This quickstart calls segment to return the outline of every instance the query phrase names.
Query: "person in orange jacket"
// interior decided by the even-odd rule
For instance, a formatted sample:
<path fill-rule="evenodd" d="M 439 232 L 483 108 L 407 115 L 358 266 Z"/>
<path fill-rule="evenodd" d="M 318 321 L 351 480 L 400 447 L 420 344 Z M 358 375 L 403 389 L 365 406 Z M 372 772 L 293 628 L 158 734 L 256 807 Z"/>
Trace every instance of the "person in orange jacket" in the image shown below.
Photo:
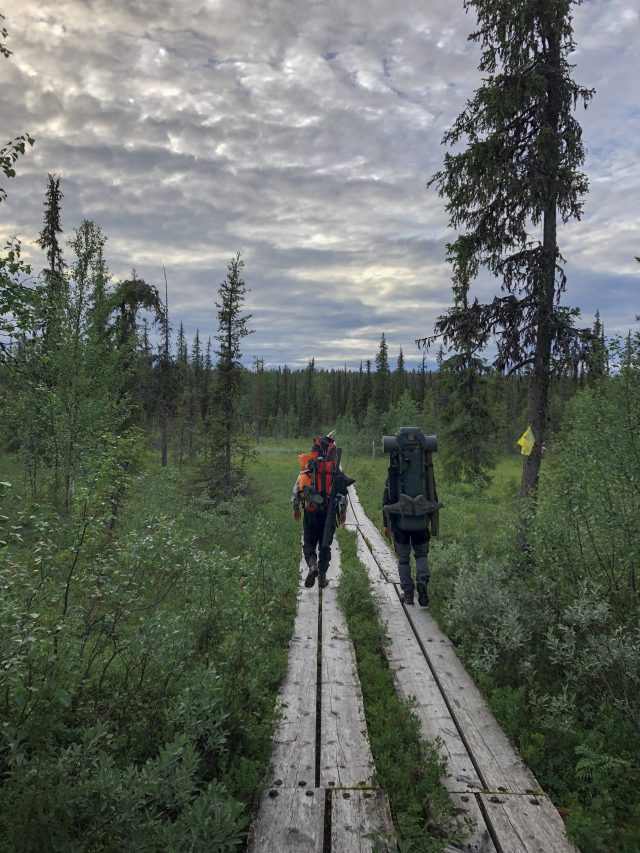
<path fill-rule="evenodd" d="M 303 516 L 303 554 L 308 567 L 308 573 L 304 583 L 307 588 L 313 587 L 317 577 L 320 588 L 328 586 L 327 574 L 331 557 L 330 544 L 323 544 L 331 490 L 334 477 L 341 473 L 337 459 L 337 449 L 331 432 L 328 436 L 315 437 L 310 454 L 300 454 L 300 472 L 292 489 L 291 498 L 294 520 L 299 521 Z M 347 487 L 351 479 L 342 477 L 335 495 L 336 500 L 335 509 L 337 523 L 344 523 L 346 518 Z"/>

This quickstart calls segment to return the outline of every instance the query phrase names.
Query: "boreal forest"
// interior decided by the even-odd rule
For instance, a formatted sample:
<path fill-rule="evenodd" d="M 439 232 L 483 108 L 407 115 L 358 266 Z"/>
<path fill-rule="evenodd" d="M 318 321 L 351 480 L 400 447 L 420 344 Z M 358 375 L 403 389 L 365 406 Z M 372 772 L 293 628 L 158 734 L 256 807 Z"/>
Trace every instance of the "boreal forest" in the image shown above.
<path fill-rule="evenodd" d="M 413 425 L 438 438 L 434 462 L 440 502 L 439 533 L 430 540 L 429 612 L 452 644 L 500 725 L 559 813 L 570 842 L 585 852 L 640 850 L 640 332 L 632 315 L 626 333 L 610 334 L 598 313 L 588 318 L 566 305 L 580 300 L 566 276 L 562 224 L 579 221 L 590 192 L 577 110 L 598 96 L 573 80 L 571 0 L 467 1 L 477 17 L 481 58 L 473 94 L 446 133 L 440 168 L 430 179 L 431 203 L 443 205 L 449 222 L 450 303 L 439 316 L 424 317 L 424 336 L 391 348 L 385 327 L 360 365 L 321 367 L 310 340 L 304 367 L 268 364 L 252 352 L 260 318 L 249 309 L 254 271 L 249 257 L 230 244 L 226 266 L 210 270 L 210 312 L 194 335 L 173 305 L 172 275 L 160 258 L 155 281 L 138 275 L 135 255 L 124 278 L 109 272 L 110 237 L 96 220 L 67 221 L 65 172 L 42 172 L 37 244 L 28 253 L 17 236 L 0 253 L 0 851 L 219 851 L 247 849 L 249 829 L 265 790 L 274 734 L 284 712 L 276 697 L 285 677 L 300 592 L 301 525 L 292 517 L 291 488 L 314 438 L 332 432 L 368 517 L 383 530 L 382 495 L 389 462 L 381 437 Z M 337 530 L 343 567 L 338 598 L 355 651 L 377 786 L 388 795 L 397 840 L 392 850 L 461 850 L 473 827 L 453 810 L 442 782 L 447 770 L 438 745 L 423 737 L 413 703 L 398 696 L 389 672 L 387 626 L 377 610 L 347 522 Z M 12 181 L 41 141 L 18 128 L 1 151 L 0 214 L 12 194 Z M 497 293 L 484 303 L 476 282 L 483 269 L 496 276 Z M 13 60 L 3 27 L 0 63 Z"/>

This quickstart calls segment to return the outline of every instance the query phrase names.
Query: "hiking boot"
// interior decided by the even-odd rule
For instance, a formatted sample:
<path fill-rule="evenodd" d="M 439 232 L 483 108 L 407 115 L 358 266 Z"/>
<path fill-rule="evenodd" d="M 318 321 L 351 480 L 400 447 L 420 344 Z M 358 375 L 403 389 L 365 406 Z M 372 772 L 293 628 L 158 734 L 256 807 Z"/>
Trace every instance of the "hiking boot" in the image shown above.
<path fill-rule="evenodd" d="M 318 584 L 320 588 L 326 588 L 329 584 L 327 577 L 327 570 L 319 570 Z"/>
<path fill-rule="evenodd" d="M 401 596 L 401 600 L 404 604 L 409 605 L 414 605 L 414 592 L 404 592 Z"/>
<path fill-rule="evenodd" d="M 428 606 L 429 602 L 429 598 L 427 590 L 427 583 L 417 583 L 418 600 L 418 604 L 424 607 Z"/>
<path fill-rule="evenodd" d="M 310 567 L 306 578 L 303 585 L 307 588 L 310 588 L 314 586 L 316 578 L 317 578 L 319 573 L 316 567 Z"/>

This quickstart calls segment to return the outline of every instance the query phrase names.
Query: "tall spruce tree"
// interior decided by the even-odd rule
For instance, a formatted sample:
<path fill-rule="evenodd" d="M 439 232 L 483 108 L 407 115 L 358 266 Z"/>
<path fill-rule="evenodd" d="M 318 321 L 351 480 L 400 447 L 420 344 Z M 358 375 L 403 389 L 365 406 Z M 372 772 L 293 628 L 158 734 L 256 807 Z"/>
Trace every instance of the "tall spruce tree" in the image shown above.
<path fill-rule="evenodd" d="M 604 327 L 601 321 L 599 311 L 596 311 L 594 323 L 592 331 L 592 345 L 586 361 L 586 376 L 588 384 L 592 384 L 604 378 L 609 373 L 608 356 Z"/>
<path fill-rule="evenodd" d="M 252 315 L 242 314 L 247 287 L 242 277 L 244 262 L 239 252 L 229 261 L 226 279 L 221 282 L 218 291 L 219 300 L 215 303 L 218 310 L 218 347 L 215 351 L 218 358 L 217 369 L 217 385 L 215 395 L 216 406 L 213 415 L 215 419 L 212 431 L 214 442 L 211 453 L 212 473 L 211 487 L 213 494 L 229 495 L 233 484 L 233 456 L 240 446 L 239 438 L 240 432 L 237 416 L 237 409 L 241 388 L 242 366 L 240 360 L 242 355 L 240 346 L 243 338 L 253 332 L 246 326 Z"/>
<path fill-rule="evenodd" d="M 299 417 L 299 430 L 302 435 L 306 435 L 313 429 L 317 427 L 318 402 L 316 388 L 316 377 L 315 358 L 311 358 L 308 363 L 303 375 L 303 381 L 299 386 L 297 398 Z"/>
<path fill-rule="evenodd" d="M 169 318 L 168 299 L 168 282 L 165 269 L 163 265 L 163 271 L 165 282 L 165 301 L 162 322 L 162 340 L 159 347 L 158 362 L 158 377 L 160 385 L 159 406 L 161 441 L 161 466 L 166 468 L 168 461 L 169 431 L 172 412 L 172 405 L 174 396 L 173 377 L 174 364 L 171 349 L 171 330 Z"/>
<path fill-rule="evenodd" d="M 387 411 L 391 401 L 390 375 L 390 370 L 388 358 L 388 346 L 386 342 L 385 334 L 382 333 L 379 348 L 375 358 L 376 366 L 376 371 L 374 379 L 374 386 L 373 401 L 378 412 L 382 413 Z"/>
<path fill-rule="evenodd" d="M 49 173 L 44 205 L 44 215 L 43 226 L 37 242 L 46 254 L 48 262 L 48 273 L 52 276 L 61 276 L 64 268 L 64 263 L 61 246 L 58 237 L 62 233 L 61 212 L 61 201 L 64 195 L 60 189 L 60 177 Z"/>
<path fill-rule="evenodd" d="M 483 360 L 467 352 L 452 355 L 445 360 L 440 370 L 442 400 L 441 411 L 442 422 L 443 466 L 448 478 L 453 482 L 465 481 L 477 485 L 487 485 L 490 481 L 490 471 L 496 462 L 496 433 L 497 429 L 488 370 Z"/>
<path fill-rule="evenodd" d="M 392 378 L 392 399 L 395 404 L 403 394 L 407 386 L 407 377 L 403 352 L 402 347 L 400 347 L 396 368 Z"/>
<path fill-rule="evenodd" d="M 456 349 L 470 341 L 477 352 L 496 338 L 498 369 L 530 369 L 529 420 L 536 439 L 532 454 L 524 458 L 520 495 L 529 496 L 537 485 L 546 424 L 553 354 L 573 342 L 572 313 L 557 307 L 566 282 L 557 241 L 557 219 L 580 218 L 587 181 L 580 169 L 585 155 L 580 126 L 571 113 L 580 100 L 586 107 L 594 92 L 574 83 L 568 58 L 574 47 L 571 9 L 582 0 L 465 0 L 464 7 L 477 13 L 478 29 L 468 37 L 482 45 L 480 68 L 484 81 L 442 141 L 457 148 L 466 138 L 467 148 L 445 156 L 444 168 L 431 179 L 441 196 L 446 196 L 451 226 L 461 232 L 447 250 L 453 269 L 454 306 L 438 319 L 431 342 L 439 335 Z M 467 300 L 469 288 L 482 265 L 501 278 L 503 294 L 487 304 Z"/>

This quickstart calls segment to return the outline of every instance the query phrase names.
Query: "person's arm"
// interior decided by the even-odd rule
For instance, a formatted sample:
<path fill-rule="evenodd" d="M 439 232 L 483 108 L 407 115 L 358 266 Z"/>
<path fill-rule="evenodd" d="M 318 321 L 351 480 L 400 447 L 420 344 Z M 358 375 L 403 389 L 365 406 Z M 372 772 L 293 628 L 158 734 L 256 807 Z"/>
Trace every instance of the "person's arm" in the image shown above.
<path fill-rule="evenodd" d="M 299 521 L 301 516 L 300 508 L 301 502 L 301 497 L 299 487 L 299 475 L 295 482 L 291 493 L 290 500 L 292 507 L 293 512 L 293 516 L 296 521 Z"/>
<path fill-rule="evenodd" d="M 390 526 L 389 519 L 386 512 L 385 513 L 384 507 L 390 503 L 389 487 L 388 478 L 386 478 L 383 494 L 382 504 L 383 524 L 384 534 L 386 538 L 390 538 Z"/>

